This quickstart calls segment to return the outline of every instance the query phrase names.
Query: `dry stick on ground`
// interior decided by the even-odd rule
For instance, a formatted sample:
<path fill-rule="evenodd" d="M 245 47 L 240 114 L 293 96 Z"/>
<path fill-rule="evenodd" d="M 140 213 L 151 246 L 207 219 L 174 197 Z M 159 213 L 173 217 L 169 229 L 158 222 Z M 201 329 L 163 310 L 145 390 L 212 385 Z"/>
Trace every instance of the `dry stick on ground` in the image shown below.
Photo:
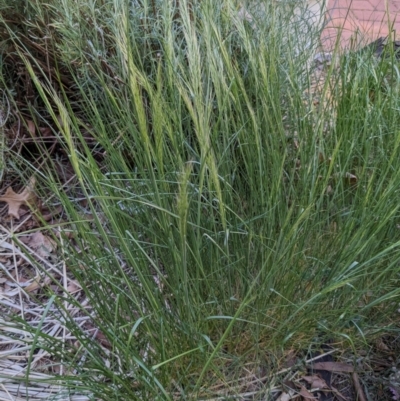
<path fill-rule="evenodd" d="M 2 179 L 5 166 L 5 125 L 9 117 L 10 113 L 10 107 L 9 100 L 7 96 L 3 90 L 1 90 L 3 100 L 0 101 L 0 180 Z"/>
<path fill-rule="evenodd" d="M 366 397 L 359 381 L 358 375 L 356 372 L 352 372 L 352 377 L 355 389 L 356 389 L 357 399 L 359 401 L 367 401 Z"/>

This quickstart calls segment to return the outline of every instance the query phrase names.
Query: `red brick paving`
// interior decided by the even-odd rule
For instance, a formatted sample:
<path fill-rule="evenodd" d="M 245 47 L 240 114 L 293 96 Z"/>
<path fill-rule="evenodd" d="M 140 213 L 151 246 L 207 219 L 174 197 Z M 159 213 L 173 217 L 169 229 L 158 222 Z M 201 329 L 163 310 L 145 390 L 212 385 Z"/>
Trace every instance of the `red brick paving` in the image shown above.
<path fill-rule="evenodd" d="M 328 50 L 333 47 L 339 31 L 342 29 L 341 36 L 341 46 L 348 46 L 351 37 L 355 38 L 357 42 L 369 42 L 381 36 L 387 36 L 389 33 L 389 27 L 392 23 L 397 38 L 400 37 L 400 0 L 329 0 L 327 16 L 327 24 L 322 34 L 323 46 Z M 356 31 L 358 33 L 355 37 Z"/>

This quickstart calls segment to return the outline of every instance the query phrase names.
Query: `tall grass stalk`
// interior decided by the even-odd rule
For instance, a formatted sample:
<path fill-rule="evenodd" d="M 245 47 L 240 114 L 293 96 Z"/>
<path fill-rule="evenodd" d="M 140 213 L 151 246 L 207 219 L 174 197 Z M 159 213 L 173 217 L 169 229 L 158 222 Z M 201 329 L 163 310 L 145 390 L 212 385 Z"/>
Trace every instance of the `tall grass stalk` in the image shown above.
<path fill-rule="evenodd" d="M 223 394 L 234 396 L 241 392 L 235 388 L 251 361 L 253 369 L 267 366 L 272 371 L 285 349 L 302 349 L 328 338 L 356 345 L 374 338 L 377 333 L 391 331 L 398 307 L 400 244 L 398 188 L 400 184 L 398 68 L 392 60 L 377 61 L 367 56 L 342 57 L 339 70 L 331 69 L 334 85 L 330 94 L 333 106 L 316 110 L 304 94 L 308 86 L 308 65 L 290 46 L 297 41 L 287 26 L 289 17 L 272 12 L 254 27 L 239 18 L 234 1 L 121 1 L 52 1 L 46 3 L 31 1 L 31 13 L 47 21 L 59 65 L 69 65 L 76 84 L 76 97 L 73 101 L 62 91 L 55 91 L 45 74 L 37 76 L 34 61 L 26 55 L 25 63 L 54 124 L 78 180 L 74 189 L 64 187 L 51 165 L 37 172 L 43 193 L 50 191 L 62 202 L 70 223 L 63 231 L 62 251 L 66 267 L 83 288 L 83 297 L 48 289 L 54 303 L 48 313 L 64 327 L 73 340 L 51 337 L 17 316 L 10 316 L 10 323 L 34 334 L 35 343 L 64 365 L 64 375 L 56 376 L 57 383 L 74 392 L 79 390 L 96 400 L 197 399 L 215 395 L 214 386 L 224 382 Z M 97 141 L 96 153 L 86 141 L 83 132 L 88 131 Z M 101 331 L 102 344 L 88 327 Z M 77 195 L 86 198 L 85 210 L 77 200 Z M 15 36 L 23 53 L 22 40 Z"/>

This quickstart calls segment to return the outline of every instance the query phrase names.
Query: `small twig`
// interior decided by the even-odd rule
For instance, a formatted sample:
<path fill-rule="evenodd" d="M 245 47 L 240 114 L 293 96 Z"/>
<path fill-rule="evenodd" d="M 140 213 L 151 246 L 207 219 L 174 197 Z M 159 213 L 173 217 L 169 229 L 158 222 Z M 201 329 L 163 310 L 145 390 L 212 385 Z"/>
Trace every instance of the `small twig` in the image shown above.
<path fill-rule="evenodd" d="M 9 100 L 3 89 L 1 90 L 2 96 L 5 101 L 1 99 L 0 106 L 0 182 L 2 179 L 5 167 L 5 125 L 9 117 L 10 113 L 10 105 Z"/>
<path fill-rule="evenodd" d="M 357 396 L 357 400 L 360 401 L 367 401 L 364 392 L 362 388 L 359 380 L 358 375 L 356 372 L 352 372 L 352 377 L 355 389 L 356 389 Z"/>

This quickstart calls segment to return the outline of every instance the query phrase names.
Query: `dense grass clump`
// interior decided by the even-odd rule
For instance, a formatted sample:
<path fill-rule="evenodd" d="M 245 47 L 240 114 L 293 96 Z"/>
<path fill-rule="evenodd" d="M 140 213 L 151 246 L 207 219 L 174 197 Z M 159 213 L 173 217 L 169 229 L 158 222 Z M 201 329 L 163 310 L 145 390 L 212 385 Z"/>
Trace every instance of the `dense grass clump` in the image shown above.
<path fill-rule="evenodd" d="M 60 388 L 88 394 L 89 399 L 128 400 L 143 399 L 195 399 L 221 393 L 234 396 L 246 387 L 237 384 L 248 370 L 267 369 L 273 388 L 272 374 L 279 369 L 279 361 L 288 349 L 305 350 L 312 344 L 331 339 L 357 347 L 390 330 L 396 319 L 399 291 L 399 189 L 400 184 L 398 67 L 391 57 L 378 61 L 370 55 L 346 56 L 326 71 L 326 84 L 319 96 L 326 100 L 315 106 L 309 93 L 312 48 L 297 49 L 296 30 L 290 28 L 290 17 L 272 9 L 253 24 L 239 18 L 234 1 L 51 1 L 45 3 L 32 1 L 20 11 L 23 17 L 17 28 L 4 18 L 1 23 L 29 74 L 37 94 L 36 105 L 28 110 L 38 123 L 50 126 L 76 178 L 66 186 L 51 157 L 35 171 L 41 194 L 51 194 L 66 210 L 58 239 L 65 270 L 82 288 L 79 298 L 65 290 L 62 283 L 44 290 L 34 301 L 47 305 L 43 319 L 57 320 L 69 335 L 52 337 L 41 325 L 34 326 L 20 314 L 8 316 L 8 323 L 32 334 L 33 347 L 46 350 L 52 363 L 62 364 L 65 373 L 53 376 Z M 54 83 L 24 40 L 28 32 L 47 34 L 47 45 L 56 71 L 68 71 L 70 86 Z M 3 70 L 3 80 L 12 93 L 12 86 Z M 97 340 L 90 327 L 100 331 L 102 341 Z M 258 392 L 266 396 L 272 389 L 265 387 Z"/>

